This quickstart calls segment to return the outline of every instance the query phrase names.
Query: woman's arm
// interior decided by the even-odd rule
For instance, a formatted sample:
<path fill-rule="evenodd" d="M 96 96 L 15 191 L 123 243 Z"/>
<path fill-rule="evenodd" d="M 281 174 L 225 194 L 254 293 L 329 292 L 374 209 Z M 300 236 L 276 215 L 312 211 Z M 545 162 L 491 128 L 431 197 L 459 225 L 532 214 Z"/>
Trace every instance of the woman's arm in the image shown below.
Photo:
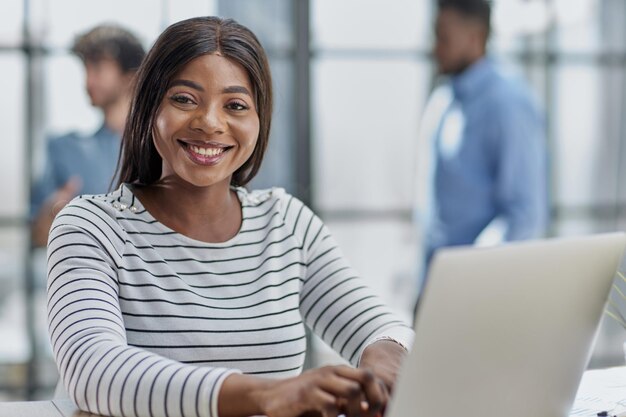
<path fill-rule="evenodd" d="M 391 391 L 402 361 L 413 339 L 414 334 L 411 328 L 401 319 L 369 288 L 345 259 L 332 236 L 320 219 L 298 200 L 294 199 L 286 205 L 285 222 L 290 222 L 296 236 L 300 239 L 304 252 L 306 267 L 306 273 L 301 292 L 301 312 L 308 326 L 347 360 L 364 369 L 368 369 L 384 381 L 387 388 Z"/>
<path fill-rule="evenodd" d="M 412 329 L 386 305 L 364 281 L 345 258 L 330 232 L 320 219 L 307 207 L 293 197 L 285 197 L 293 199 L 285 204 L 285 220 L 302 246 L 305 266 L 305 274 L 300 295 L 300 311 L 307 325 L 330 346 L 352 364 L 357 365 L 364 349 L 375 340 L 385 337 L 392 338 L 409 347 L 414 335 Z"/>
<path fill-rule="evenodd" d="M 403 362 L 408 352 L 406 347 L 394 341 L 388 340 L 379 340 L 367 346 L 363 353 L 359 364 L 359 368 L 371 370 L 375 375 L 383 381 L 390 393 L 392 392 Z"/>
<path fill-rule="evenodd" d="M 147 350 L 131 346 L 127 343 L 125 326 L 118 298 L 119 288 L 117 269 L 123 256 L 125 243 L 124 232 L 115 219 L 116 211 L 90 200 L 76 200 L 63 209 L 53 224 L 48 249 L 48 312 L 49 332 L 58 369 L 67 392 L 80 409 L 107 416 L 182 416 L 215 417 L 217 413 L 217 393 L 224 378 L 236 371 L 228 369 L 192 366 L 168 359 Z"/>

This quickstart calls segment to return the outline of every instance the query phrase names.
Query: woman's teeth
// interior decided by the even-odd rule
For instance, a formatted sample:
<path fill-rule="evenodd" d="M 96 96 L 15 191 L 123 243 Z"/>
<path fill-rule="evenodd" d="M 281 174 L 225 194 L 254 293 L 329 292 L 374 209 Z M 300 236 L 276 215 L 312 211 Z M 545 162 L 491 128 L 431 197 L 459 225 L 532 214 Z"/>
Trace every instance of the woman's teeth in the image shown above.
<path fill-rule="evenodd" d="M 195 153 L 205 156 L 213 157 L 223 153 L 225 148 L 211 148 L 199 147 L 194 145 L 190 145 L 190 149 Z"/>

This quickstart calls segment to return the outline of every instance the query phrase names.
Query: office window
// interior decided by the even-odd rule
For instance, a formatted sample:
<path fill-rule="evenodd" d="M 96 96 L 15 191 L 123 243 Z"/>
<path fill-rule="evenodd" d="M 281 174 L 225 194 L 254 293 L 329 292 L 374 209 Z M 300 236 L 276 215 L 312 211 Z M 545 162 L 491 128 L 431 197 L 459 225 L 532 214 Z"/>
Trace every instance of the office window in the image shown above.
<path fill-rule="evenodd" d="M 337 210 L 406 210 L 411 206 L 414 157 L 407 149 L 413 149 L 418 133 L 418 119 L 428 92 L 425 88 L 430 68 L 426 63 L 412 59 L 344 59 L 322 56 L 316 59 L 312 70 L 313 94 L 313 144 L 315 160 L 314 180 L 315 190 L 314 196 L 317 207 L 322 211 Z"/>
<path fill-rule="evenodd" d="M 22 40 L 22 26 L 24 9 L 23 0 L 16 0 L 14 1 L 5 1 L 0 3 L 0 47 L 14 46 L 19 45 Z"/>
<path fill-rule="evenodd" d="M 403 50 L 419 48 L 428 48 L 431 42 L 432 32 L 429 22 L 430 5 L 428 1 L 394 0 L 392 8 L 388 2 L 381 0 L 344 0 L 340 1 L 326 0 L 313 0 L 311 4 L 311 22 L 312 46 L 316 49 L 327 49 L 336 48 L 348 51 L 353 49 L 366 50 Z"/>
<path fill-rule="evenodd" d="M 414 298 L 417 251 L 411 216 L 419 119 L 429 92 L 433 69 L 428 58 L 432 38 L 431 9 L 429 2 L 398 1 L 390 8 L 383 2 L 374 0 L 337 2 L 323 0 L 311 2 L 311 33 L 312 137 L 313 201 L 319 213 L 360 275 L 402 315 L 409 316 Z"/>
<path fill-rule="evenodd" d="M 553 7 L 553 15 L 556 23 L 555 28 L 555 38 L 556 47 L 559 51 L 564 53 L 573 52 L 580 52 L 591 53 L 596 52 L 602 48 L 601 25 L 596 24 L 600 19 L 600 14 L 602 10 L 601 2 L 593 0 L 568 1 L 558 0 Z M 611 8 L 611 14 L 618 16 L 620 15 L 614 4 Z M 614 42 L 614 36 L 610 36 L 605 39 L 612 38 L 610 42 Z M 604 4 L 608 5 L 609 1 Z"/>
<path fill-rule="evenodd" d="M 251 188 L 261 188 L 282 187 L 293 193 L 295 189 L 295 185 L 293 172 L 295 171 L 294 144 L 296 140 L 295 134 L 294 117 L 294 66 L 291 58 L 276 57 L 270 57 L 270 64 L 272 73 L 274 89 L 274 110 L 268 148 L 259 173 L 252 181 L 250 185 Z"/>
<path fill-rule="evenodd" d="M 0 155 L 0 176 L 4 179 L 0 184 L 0 193 L 4 196 L 0 208 L 0 333 L 4 341 L 0 344 L 0 399 L 12 398 L 4 393 L 20 391 L 23 384 L 24 376 L 19 365 L 16 370 L 15 364 L 23 365 L 29 361 L 30 346 L 27 334 L 28 330 L 25 298 L 23 289 L 24 265 L 26 242 L 26 235 L 20 221 L 26 206 L 27 197 L 23 185 L 19 180 L 24 175 L 24 129 L 26 77 L 24 54 L 16 51 L 1 51 L 0 56 L 0 67 L 3 75 L 0 79 L 0 88 L 6 97 L 0 103 L 0 123 L 3 133 L 3 151 Z"/>
<path fill-rule="evenodd" d="M 0 101 L 0 125 L 2 126 L 3 136 L 2 152 L 0 154 L 0 178 L 9 179 L 14 179 L 22 177 L 25 169 L 24 160 L 25 152 L 23 139 L 24 135 L 25 90 L 26 86 L 24 55 L 19 52 L 8 52 L 0 54 L 0 67 L 3 75 L 0 79 L 0 88 L 4 95 L 5 99 Z M 19 181 L 11 180 L 0 181 L 0 193 L 3 197 L 0 207 L 0 216 L 17 218 L 21 216 L 26 207 L 26 201 L 27 197 L 23 186 Z"/>
<path fill-rule="evenodd" d="M 270 56 L 276 53 L 289 51 L 294 45 L 294 2 L 289 0 L 220 0 L 218 7 L 219 15 L 226 17 L 231 17 L 252 30 L 259 39 Z"/>
<path fill-rule="evenodd" d="M 179 0 L 173 1 L 167 1 L 162 12 L 162 19 L 166 22 L 171 23 L 198 16 L 202 16 L 215 15 L 217 8 L 217 0 Z"/>
<path fill-rule="evenodd" d="M 23 364 L 28 362 L 31 349 L 28 338 L 28 328 L 25 309 L 26 301 L 23 290 L 23 278 L 24 274 L 23 263 L 28 235 L 21 229 L 17 227 L 3 227 L 0 231 L 0 333 L 3 341 L 0 345 L 0 376 L 4 375 L 4 371 L 13 364 Z M 2 390 L 22 378 L 18 371 L 16 375 L 8 375 L 9 380 L 0 377 L 0 402 L 2 399 Z M 44 304 L 40 304 L 41 308 L 37 309 L 42 313 Z"/>
<path fill-rule="evenodd" d="M 152 0 L 111 0 L 104 2 L 96 1 L 68 0 L 48 0 L 39 11 L 46 14 L 41 23 L 45 29 L 43 31 L 45 36 L 44 41 L 47 46 L 58 48 L 69 48 L 72 44 L 76 35 L 84 32 L 99 24 L 106 23 L 115 23 L 132 30 L 138 36 L 145 46 L 149 46 L 162 29 L 162 24 L 171 23 L 164 20 L 165 12 L 160 6 L 166 2 L 156 2 Z"/>
<path fill-rule="evenodd" d="M 595 165 L 598 163 L 597 153 L 606 141 L 602 136 L 599 115 L 601 109 L 598 94 L 600 90 L 600 73 L 596 67 L 587 65 L 563 65 L 556 66 L 554 75 L 555 112 L 551 115 L 554 128 L 554 139 L 552 165 L 555 187 L 553 196 L 554 204 L 566 206 L 578 206 L 586 204 L 601 196 L 593 174 L 604 167 Z M 603 166 L 614 165 L 614 161 L 603 160 Z"/>

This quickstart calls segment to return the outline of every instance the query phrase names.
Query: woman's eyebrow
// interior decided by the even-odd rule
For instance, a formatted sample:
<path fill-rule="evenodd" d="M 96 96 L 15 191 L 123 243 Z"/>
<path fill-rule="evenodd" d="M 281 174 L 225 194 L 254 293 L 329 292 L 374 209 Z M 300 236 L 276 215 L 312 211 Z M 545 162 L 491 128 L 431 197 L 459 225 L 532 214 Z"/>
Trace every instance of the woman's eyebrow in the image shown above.
<path fill-rule="evenodd" d="M 245 94 L 251 97 L 253 96 L 250 92 L 246 87 L 242 86 L 230 86 L 223 89 L 222 92 L 226 94 L 239 93 Z"/>
<path fill-rule="evenodd" d="M 184 79 L 176 79 L 178 80 L 173 80 L 170 84 L 169 88 L 177 86 L 186 86 L 197 90 L 201 92 L 205 91 L 203 87 L 199 84 L 193 81 Z M 236 86 L 231 86 L 225 87 L 222 91 L 222 93 L 227 94 L 240 93 L 245 94 L 252 97 L 251 93 L 246 87 L 242 86 L 234 85 Z"/>
<path fill-rule="evenodd" d="M 193 81 L 184 79 L 176 79 L 178 80 L 174 80 L 170 83 L 169 88 L 176 86 L 186 86 L 197 90 L 203 92 L 205 91 L 203 87 L 199 84 Z"/>

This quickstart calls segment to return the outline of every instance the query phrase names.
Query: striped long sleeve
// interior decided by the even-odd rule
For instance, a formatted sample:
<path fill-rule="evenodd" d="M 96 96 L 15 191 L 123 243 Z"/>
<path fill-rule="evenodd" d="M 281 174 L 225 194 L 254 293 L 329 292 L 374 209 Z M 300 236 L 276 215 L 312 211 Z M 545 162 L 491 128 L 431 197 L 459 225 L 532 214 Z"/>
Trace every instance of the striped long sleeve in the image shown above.
<path fill-rule="evenodd" d="M 328 229 L 312 211 L 292 196 L 287 209 L 287 221 L 294 224 L 296 235 L 303 236 L 302 245 L 305 257 L 306 273 L 300 298 L 300 309 L 307 325 L 312 330 L 345 359 L 354 365 L 358 363 L 361 353 L 370 342 L 382 336 L 389 336 L 407 346 L 412 344 L 413 331 L 387 307 L 379 297 L 367 286 L 345 258 Z"/>
<path fill-rule="evenodd" d="M 300 374 L 306 351 L 304 325 L 310 326 L 349 361 L 356 363 L 364 347 L 377 336 L 388 335 L 408 344 L 413 334 L 363 284 L 344 259 L 325 226 L 306 206 L 280 189 L 249 193 L 243 189 L 236 189 L 242 205 L 243 221 L 239 233 L 227 242 L 209 243 L 194 240 L 169 229 L 151 216 L 127 185 L 112 194 L 77 198 L 59 213 L 52 227 L 48 248 L 48 313 L 50 338 L 62 381 L 74 402 L 83 410 L 109 416 L 217 416 L 217 398 L 221 382 L 233 372 L 280 378 Z"/>
<path fill-rule="evenodd" d="M 118 270 L 122 262 L 126 238 L 110 211 L 106 211 L 89 200 L 83 200 L 62 211 L 53 225 L 49 241 L 48 260 L 48 301 L 49 333 L 56 361 L 66 390 L 80 409 L 99 414 L 117 416 L 216 416 L 216 392 L 220 383 L 231 371 L 221 368 L 202 368 L 181 363 L 128 344 L 123 316 L 119 302 L 120 290 Z"/>

